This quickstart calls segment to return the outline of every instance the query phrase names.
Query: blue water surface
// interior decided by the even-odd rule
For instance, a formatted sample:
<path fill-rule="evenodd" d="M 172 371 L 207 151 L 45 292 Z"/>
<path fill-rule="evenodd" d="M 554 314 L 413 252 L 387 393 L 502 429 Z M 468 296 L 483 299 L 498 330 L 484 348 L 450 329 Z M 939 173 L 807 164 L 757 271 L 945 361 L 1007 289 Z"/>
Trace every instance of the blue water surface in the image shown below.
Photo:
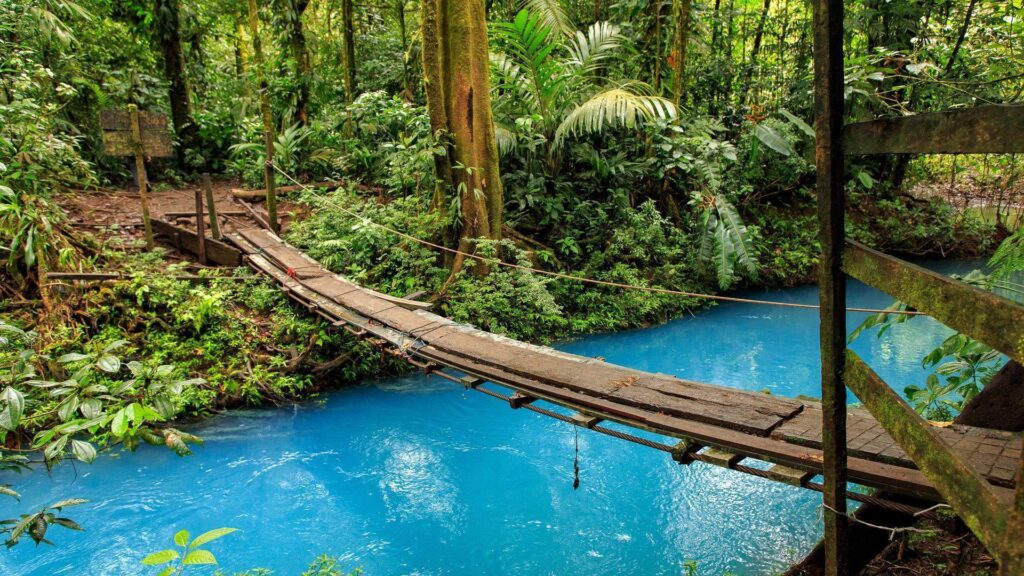
<path fill-rule="evenodd" d="M 68 513 L 88 529 L 80 533 L 53 527 L 49 535 L 58 546 L 35 548 L 30 541 L 0 554 L 0 575 L 83 575 L 156 573 L 138 565 L 143 555 L 169 546 L 173 532 L 185 527 L 194 534 L 224 525 L 241 531 L 209 545 L 227 572 L 265 566 L 282 575 L 297 575 L 319 553 L 341 556 L 347 568 L 361 567 L 370 576 L 401 574 L 618 575 L 682 574 L 685 561 L 698 561 L 702 574 L 771 575 L 806 554 L 821 534 L 817 494 L 699 463 L 680 467 L 663 453 L 592 432 L 579 432 L 580 487 L 572 489 L 575 431 L 570 425 L 507 405 L 437 378 L 417 375 L 369 383 L 327 395 L 322 401 L 276 409 L 232 411 L 191 428 L 207 440 L 191 457 L 179 458 L 168 450 L 142 446 L 137 453 L 104 455 L 93 465 L 64 464 L 52 472 L 0 478 L 24 494 L 21 503 L 0 499 L 0 519 L 71 496 L 91 500 Z M 593 336 L 558 346 L 563 350 L 641 369 L 785 396 L 819 396 L 818 324 L 816 311 L 741 304 L 726 304 L 652 328 Z M 896 327 L 881 340 L 865 335 L 852 347 L 896 388 L 923 381 L 921 358 L 951 332 L 930 319 L 920 318 Z M 885 307 L 892 299 L 851 280 L 848 293 L 850 306 Z M 747 293 L 743 296 L 814 304 L 815 287 Z M 966 271 L 972 263 L 936 264 L 943 271 Z M 851 330 L 866 315 L 850 314 Z M 211 574 L 200 568 L 185 574 Z"/>

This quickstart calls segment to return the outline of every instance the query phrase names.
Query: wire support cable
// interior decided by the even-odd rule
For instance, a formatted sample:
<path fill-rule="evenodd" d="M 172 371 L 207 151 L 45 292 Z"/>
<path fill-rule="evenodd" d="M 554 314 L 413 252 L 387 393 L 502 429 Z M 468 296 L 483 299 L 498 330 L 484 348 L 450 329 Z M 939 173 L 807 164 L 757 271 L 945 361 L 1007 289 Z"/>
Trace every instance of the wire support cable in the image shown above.
<path fill-rule="evenodd" d="M 654 293 L 718 301 L 803 309 L 820 309 L 818 305 L 755 299 L 694 292 L 628 284 L 572 275 L 565 273 L 534 268 L 462 251 L 422 239 L 374 221 L 337 203 L 331 202 L 330 206 L 368 225 L 375 226 L 390 233 L 433 249 L 476 260 L 489 265 L 495 265 L 546 276 L 588 284 Z M 918 316 L 927 315 L 923 312 L 909 309 L 884 309 L 857 307 L 847 307 L 848 312 Z M 276 171 L 295 184 L 306 190 L 314 189 L 297 180 L 274 165 Z"/>

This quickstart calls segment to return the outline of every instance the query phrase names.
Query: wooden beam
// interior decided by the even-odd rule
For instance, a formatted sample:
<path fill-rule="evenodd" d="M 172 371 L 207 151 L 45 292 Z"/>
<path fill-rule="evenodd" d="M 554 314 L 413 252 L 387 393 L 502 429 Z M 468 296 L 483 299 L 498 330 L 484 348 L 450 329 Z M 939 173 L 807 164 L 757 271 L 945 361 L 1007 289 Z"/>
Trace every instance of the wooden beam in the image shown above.
<path fill-rule="evenodd" d="M 700 453 L 700 460 L 704 462 L 727 468 L 732 468 L 745 457 L 742 455 L 716 448 L 710 448 Z"/>
<path fill-rule="evenodd" d="M 885 118 L 845 126 L 845 152 L 852 155 L 904 153 L 933 154 L 973 154 L 996 153 L 1008 154 L 1024 152 L 1024 105 L 988 105 L 977 107 L 919 114 L 894 118 Z"/>
<path fill-rule="evenodd" d="M 130 121 L 130 137 L 134 155 L 136 170 L 136 176 L 141 204 L 142 218 L 147 249 L 152 250 L 154 246 L 153 230 L 148 199 L 148 181 L 145 164 L 138 108 L 135 104 L 129 104 L 128 109 Z"/>
<path fill-rule="evenodd" d="M 199 262 L 205 266 L 207 263 L 206 238 L 205 230 L 203 202 L 203 191 L 197 187 L 195 190 L 195 215 L 197 236 L 197 251 Z"/>
<path fill-rule="evenodd" d="M 950 327 L 983 342 L 1004 353 L 1020 363 L 1024 361 L 1024 307 L 1000 296 L 874 250 L 856 242 L 848 242 L 843 258 L 844 269 L 852 276 L 895 297 L 916 309 L 924 312 Z"/>
<path fill-rule="evenodd" d="M 216 240 L 221 240 L 221 235 L 219 225 L 218 215 L 213 192 L 210 173 L 203 173 L 201 177 L 201 183 L 205 195 L 211 232 L 211 236 Z"/>
<path fill-rule="evenodd" d="M 577 411 L 572 415 L 572 419 L 576 424 L 592 430 L 593 428 L 602 421 L 602 418 L 581 411 Z"/>
<path fill-rule="evenodd" d="M 518 409 L 527 404 L 534 402 L 537 398 L 526 395 L 516 390 L 508 399 L 510 407 L 514 409 Z"/>
<path fill-rule="evenodd" d="M 691 464 L 695 461 L 694 454 L 704 448 L 704 446 L 691 440 L 682 440 L 673 446 L 671 454 L 672 459 L 676 462 L 683 465 L 687 465 Z"/>
<path fill-rule="evenodd" d="M 194 231 L 177 226 L 163 220 L 152 220 L 152 226 L 155 233 L 168 237 L 181 249 L 186 250 L 194 254 L 198 254 L 198 240 L 197 235 Z M 229 266 L 238 266 L 242 264 L 241 254 L 239 250 L 220 241 L 207 239 L 205 244 L 207 258 L 215 264 Z"/>
<path fill-rule="evenodd" d="M 847 479 L 846 389 L 843 375 L 846 345 L 846 283 L 841 261 L 845 222 L 845 164 L 843 154 L 844 78 L 844 0 L 813 0 L 814 102 L 816 142 L 816 190 L 821 251 L 818 275 L 819 292 L 822 422 L 825 575 L 830 576 L 846 576 L 849 572 L 849 555 L 846 487 Z"/>
<path fill-rule="evenodd" d="M 852 351 L 847 350 L 846 382 L 891 437 L 899 444 L 990 552 L 999 556 L 1009 516 L 1005 503 L 1001 501 L 988 482 L 972 467 L 960 459 L 957 455 L 942 439 L 933 426 L 924 420 L 888 385 Z"/>
<path fill-rule="evenodd" d="M 773 480 L 796 486 L 804 486 L 814 475 L 813 473 L 803 470 L 782 465 L 773 465 L 767 472 L 769 477 Z"/>

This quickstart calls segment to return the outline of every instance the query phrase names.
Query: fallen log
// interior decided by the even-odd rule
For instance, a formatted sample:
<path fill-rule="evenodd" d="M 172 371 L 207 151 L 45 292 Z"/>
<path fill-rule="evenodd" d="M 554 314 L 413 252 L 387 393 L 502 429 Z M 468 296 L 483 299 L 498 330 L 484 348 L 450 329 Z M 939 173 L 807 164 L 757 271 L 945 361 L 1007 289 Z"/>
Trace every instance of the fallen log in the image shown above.
<path fill-rule="evenodd" d="M 347 185 L 346 181 L 325 181 L 322 182 L 304 185 L 295 185 L 281 186 L 274 189 L 279 194 L 291 192 L 306 188 L 335 188 Z M 265 198 L 266 194 L 266 189 L 250 190 L 238 188 L 233 188 L 229 191 L 234 197 L 245 200 L 261 200 Z"/>

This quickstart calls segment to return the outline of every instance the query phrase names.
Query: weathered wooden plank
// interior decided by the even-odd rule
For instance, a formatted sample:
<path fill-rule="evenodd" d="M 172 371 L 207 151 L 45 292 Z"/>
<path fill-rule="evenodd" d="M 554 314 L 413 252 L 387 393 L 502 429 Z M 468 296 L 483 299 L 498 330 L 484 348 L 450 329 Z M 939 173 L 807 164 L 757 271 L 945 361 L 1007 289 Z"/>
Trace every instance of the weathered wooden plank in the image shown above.
<path fill-rule="evenodd" d="M 571 361 L 564 355 L 549 354 L 537 348 L 481 336 L 475 333 L 454 329 L 423 337 L 431 345 L 522 376 L 598 397 L 609 398 L 625 403 L 703 422 L 723 425 L 763 436 L 802 408 L 802 404 L 794 400 L 706 385 L 669 377 L 660 377 L 589 359 L 579 358 Z"/>
<path fill-rule="evenodd" d="M 694 442 L 703 446 L 716 446 L 745 456 L 807 470 L 819 474 L 822 470 L 822 454 L 820 450 L 803 447 L 710 425 L 655 413 L 530 380 L 491 368 L 428 346 L 417 350 L 416 354 L 465 373 L 516 389 L 524 390 L 529 394 L 575 410 L 582 410 L 609 420 L 637 428 Z M 941 497 L 918 470 L 858 459 L 849 459 L 849 478 L 852 482 L 926 500 L 941 501 Z M 1007 502 L 1012 498 L 1012 491 L 1000 489 Z"/>
<path fill-rule="evenodd" d="M 1013 487 L 1012 474 L 1008 479 L 1004 471 L 1014 466 L 1022 443 L 1021 435 L 1013 433 L 961 425 L 954 425 L 945 427 L 933 426 L 934 430 L 954 452 L 977 468 L 991 483 L 1007 487 Z M 867 410 L 854 408 L 847 411 L 848 427 L 848 451 L 851 456 L 910 468 L 915 466 L 913 460 L 871 415 Z M 801 413 L 773 431 L 772 438 L 800 445 L 821 448 L 820 407 L 808 405 Z M 993 453 L 987 465 L 982 464 L 988 457 L 985 452 Z"/>
<path fill-rule="evenodd" d="M 851 276 L 885 292 L 947 325 L 989 345 L 1019 362 L 1024 362 L 1024 307 L 1000 296 L 874 250 L 855 242 L 848 242 L 843 257 L 844 268 Z"/>
<path fill-rule="evenodd" d="M 904 153 L 931 154 L 983 154 L 987 153 L 1008 154 L 1024 152 L 1024 106 L 996 104 L 892 118 L 886 118 L 852 124 L 845 127 L 845 154 L 881 154 Z"/>
<path fill-rule="evenodd" d="M 278 265 L 290 275 L 302 280 L 332 274 L 318 263 L 292 247 L 287 245 L 271 232 L 267 230 L 252 228 L 239 230 L 239 233 L 255 246 L 272 261 Z"/>
<path fill-rule="evenodd" d="M 1001 502 L 993 488 L 977 471 L 963 461 L 942 439 L 933 427 L 925 421 L 853 352 L 848 350 L 846 370 L 847 384 L 857 395 L 872 414 L 913 459 L 922 473 L 926 476 L 988 549 L 998 554 L 1008 522 L 1008 516 L 1005 503 Z"/>
<path fill-rule="evenodd" d="M 130 114 L 127 109 L 102 109 L 99 114 L 99 123 L 102 130 L 130 132 L 132 130 L 131 123 Z M 166 115 L 157 112 L 145 111 L 139 110 L 139 122 L 141 130 L 168 130 L 168 119 Z"/>
<path fill-rule="evenodd" d="M 179 227 L 162 220 L 152 220 L 153 232 L 168 237 L 179 247 L 197 255 L 199 249 L 197 235 L 194 231 Z M 242 264 L 241 251 L 223 242 L 206 238 L 206 255 L 209 260 L 219 265 L 230 266 L 238 266 Z"/>
<path fill-rule="evenodd" d="M 247 258 L 251 266 L 278 282 L 292 298 L 334 321 L 347 323 L 429 363 L 450 367 L 468 375 L 461 380 L 467 387 L 475 387 L 487 380 L 509 387 L 527 397 L 548 400 L 595 418 L 605 419 L 682 439 L 695 449 L 703 446 L 718 447 L 743 457 L 751 457 L 817 474 L 821 472 L 822 456 L 820 450 L 632 406 L 613 396 L 595 396 L 510 372 L 506 367 L 423 344 L 424 340 L 440 341 L 456 333 L 462 336 L 478 336 L 485 333 L 460 327 L 441 317 L 422 311 L 411 312 L 391 305 L 384 309 L 396 327 L 414 324 L 427 329 L 423 340 L 375 319 L 373 315 L 364 315 L 313 290 L 303 281 L 289 275 L 269 259 L 258 254 L 260 249 L 237 233 L 227 238 L 251 255 Z M 919 471 L 860 459 L 850 459 L 850 480 L 870 486 L 927 499 L 938 499 L 939 495 Z M 563 371 L 574 372 L 581 366 L 595 365 L 602 369 L 620 370 L 619 374 L 644 374 L 592 360 L 518 342 L 514 351 L 503 352 L 520 358 L 519 352 L 540 353 L 562 362 Z M 514 342 L 497 336 L 489 335 L 485 338 L 468 338 L 478 345 Z M 377 303 L 367 307 L 373 309 L 390 304 L 358 290 L 360 297 Z M 750 393 L 753 398 L 766 402 L 776 398 Z M 1012 494 L 1007 489 L 995 490 L 1009 501 Z M 723 389 L 700 384 L 713 394 Z"/>
<path fill-rule="evenodd" d="M 166 157 L 173 156 L 173 147 L 170 134 L 166 132 L 144 131 L 140 135 L 143 152 L 146 157 Z M 135 150 L 132 133 L 128 131 L 103 131 L 102 135 L 105 154 L 115 156 L 132 156 Z"/>

